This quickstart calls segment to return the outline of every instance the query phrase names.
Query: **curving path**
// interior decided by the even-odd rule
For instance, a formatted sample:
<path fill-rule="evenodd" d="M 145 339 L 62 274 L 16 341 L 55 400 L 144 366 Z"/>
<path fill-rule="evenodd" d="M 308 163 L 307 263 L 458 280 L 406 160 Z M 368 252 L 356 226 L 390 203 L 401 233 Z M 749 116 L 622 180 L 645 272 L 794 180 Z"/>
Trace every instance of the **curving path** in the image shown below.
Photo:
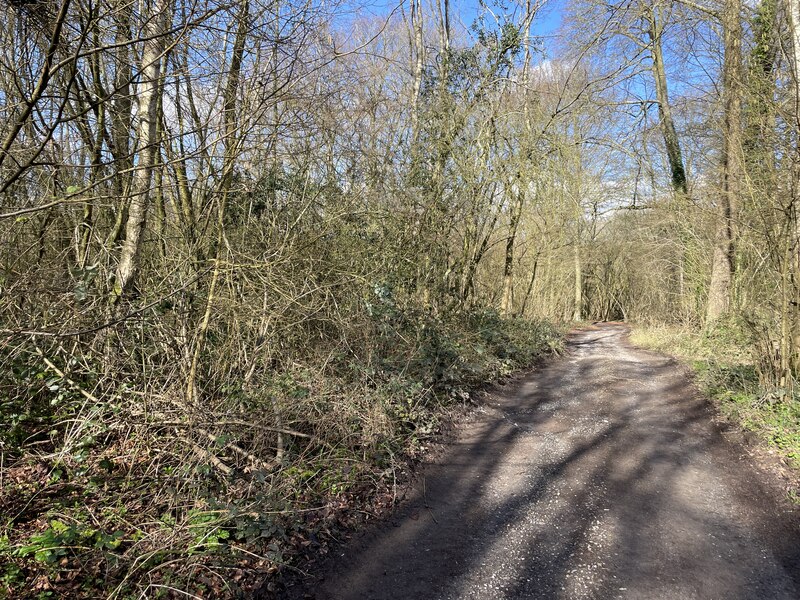
<path fill-rule="evenodd" d="M 760 471 L 740 445 L 714 425 L 712 413 L 691 384 L 685 370 L 672 359 L 628 346 L 623 325 L 605 325 L 571 335 L 567 354 L 548 363 L 508 389 L 492 394 L 475 416 L 462 426 L 441 455 L 426 465 L 410 499 L 404 502 L 390 521 L 366 531 L 335 552 L 304 591 L 294 590 L 292 596 L 322 600 L 509 599 L 641 599 L 800 600 L 800 528 L 797 511 L 783 499 L 766 472 Z"/>

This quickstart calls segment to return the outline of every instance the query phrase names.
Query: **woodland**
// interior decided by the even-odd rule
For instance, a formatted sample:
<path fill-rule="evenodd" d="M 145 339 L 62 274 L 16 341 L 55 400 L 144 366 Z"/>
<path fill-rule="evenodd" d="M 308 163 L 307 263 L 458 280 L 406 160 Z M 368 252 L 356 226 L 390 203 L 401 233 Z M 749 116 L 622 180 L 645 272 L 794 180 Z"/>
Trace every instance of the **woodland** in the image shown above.
<path fill-rule="evenodd" d="M 381 5 L 332 0 L 4 0 L 0 10 L 0 592 L 10 598 L 236 597 L 260 588 L 308 554 L 323 552 L 339 531 L 393 502 L 399 481 L 455 408 L 470 402 L 470 392 L 561 350 L 565 331 L 583 321 L 622 320 L 634 324 L 634 341 L 685 357 L 727 417 L 756 432 L 791 462 L 800 457 L 800 406 L 795 383 L 800 365 L 800 0 L 461 0 L 403 0 Z"/>

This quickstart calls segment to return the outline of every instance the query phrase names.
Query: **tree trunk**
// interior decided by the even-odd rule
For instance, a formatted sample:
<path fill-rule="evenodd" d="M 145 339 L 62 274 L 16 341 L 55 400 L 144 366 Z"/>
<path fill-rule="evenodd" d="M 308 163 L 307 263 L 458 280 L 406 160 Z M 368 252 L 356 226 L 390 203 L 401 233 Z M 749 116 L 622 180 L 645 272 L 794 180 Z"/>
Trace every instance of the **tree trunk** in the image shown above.
<path fill-rule="evenodd" d="M 731 304 L 735 246 L 734 223 L 735 209 L 743 176 L 741 83 L 742 67 L 742 45 L 741 0 L 726 0 L 723 15 L 724 43 L 723 84 L 723 124 L 722 183 L 719 196 L 718 217 L 706 315 L 706 323 L 711 324 L 729 311 Z"/>
<path fill-rule="evenodd" d="M 800 241 L 800 228 L 797 221 L 797 199 L 800 186 L 800 142 L 796 141 L 792 160 L 792 179 L 790 203 L 786 211 L 787 225 L 785 234 L 787 238 L 783 285 L 784 291 L 782 301 L 782 322 L 783 335 L 781 363 L 781 382 L 784 387 L 793 387 L 795 375 L 799 367 L 798 346 L 800 342 L 800 286 L 800 255 L 798 255 L 798 241 Z M 800 134 L 800 0 L 787 0 L 787 8 L 791 41 L 790 63 L 794 90 L 793 123 L 796 134 Z"/>
<path fill-rule="evenodd" d="M 125 236 L 117 269 L 113 295 L 115 300 L 127 293 L 132 285 L 136 271 L 142 236 L 145 227 L 151 190 L 153 171 L 159 154 L 157 132 L 160 83 L 161 63 L 164 50 L 164 38 L 169 10 L 169 0 L 154 0 L 151 10 L 142 31 L 143 45 L 141 61 L 141 78 L 137 91 L 137 116 L 138 120 L 137 135 L 139 142 L 139 159 L 131 186 L 132 193 L 125 230 Z"/>
<path fill-rule="evenodd" d="M 519 222 L 524 202 L 524 191 L 518 188 L 516 201 L 510 216 L 509 233 L 506 242 L 503 283 L 503 291 L 500 311 L 503 316 L 510 317 L 513 311 L 513 288 L 514 266 L 514 254 L 516 238 Z"/>
<path fill-rule="evenodd" d="M 249 21 L 249 0 L 243 0 L 240 5 L 237 21 L 237 31 L 231 54 L 231 61 L 223 96 L 223 112 L 222 116 L 225 150 L 223 160 L 223 172 L 218 191 L 219 195 L 216 253 L 204 314 L 197 331 L 194 351 L 187 380 L 186 393 L 186 400 L 189 405 L 197 403 L 198 399 L 196 382 L 198 367 L 210 322 L 214 304 L 216 300 L 215 293 L 221 273 L 220 257 L 225 240 L 224 223 L 228 197 L 232 188 L 234 163 L 239 150 L 240 138 L 238 134 L 237 100 Z"/>
<path fill-rule="evenodd" d="M 519 151 L 520 171 L 517 176 L 517 195 L 515 205 L 511 208 L 510 223 L 510 229 L 506 244 L 501 312 L 503 316 L 510 317 L 513 313 L 513 297 L 514 255 L 517 232 L 523 209 L 528 186 L 526 178 L 522 176 L 523 169 L 531 156 L 533 130 L 530 112 L 530 83 L 529 79 L 532 54 L 530 42 L 530 28 L 535 12 L 532 3 L 528 0 L 521 28 L 524 38 L 523 48 L 524 56 L 522 72 L 522 81 L 525 86 L 524 92 L 525 98 L 524 110 L 526 135 Z"/>
<path fill-rule="evenodd" d="M 583 321 L 583 316 L 582 306 L 583 304 L 583 284 L 582 269 L 580 249 L 580 245 L 576 242 L 574 246 L 574 306 L 573 321 Z"/>
<path fill-rule="evenodd" d="M 539 258 L 542 251 L 537 251 L 532 268 L 531 275 L 522 304 L 520 308 L 519 315 L 524 317 L 527 308 L 528 302 L 531 296 L 536 280 Z"/>
<path fill-rule="evenodd" d="M 114 226 L 106 241 L 106 247 L 113 248 L 122 236 L 127 217 L 130 185 L 132 175 L 133 159 L 130 146 L 133 99 L 131 91 L 132 73 L 132 53 L 130 49 L 132 10 L 131 3 L 121 0 L 114 10 L 114 42 L 117 47 L 114 51 L 114 59 L 117 66 L 114 76 L 114 94 L 111 103 L 111 152 L 114 159 L 115 173 L 113 180 L 113 187 L 118 199 Z"/>
<path fill-rule="evenodd" d="M 654 80 L 660 119 L 671 176 L 672 187 L 676 192 L 684 195 L 688 193 L 687 179 L 679 139 L 675 125 L 670 104 L 662 48 L 662 35 L 663 29 L 657 18 L 657 7 L 647 8 L 646 17 L 648 24 L 648 36 L 650 40 L 650 47 Z"/>

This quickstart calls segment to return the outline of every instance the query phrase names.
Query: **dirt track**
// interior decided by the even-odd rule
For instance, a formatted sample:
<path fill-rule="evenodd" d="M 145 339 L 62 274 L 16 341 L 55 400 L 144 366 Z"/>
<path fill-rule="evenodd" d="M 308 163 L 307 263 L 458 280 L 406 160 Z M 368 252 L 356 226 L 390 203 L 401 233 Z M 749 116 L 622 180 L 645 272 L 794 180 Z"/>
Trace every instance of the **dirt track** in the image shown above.
<path fill-rule="evenodd" d="M 319 599 L 435 599 L 610 598 L 755 600 L 800 598 L 800 528 L 797 511 L 784 499 L 774 478 L 759 468 L 738 443 L 714 425 L 711 411 L 692 386 L 684 369 L 673 360 L 627 346 L 624 326 L 608 325 L 572 335 L 566 356 L 551 361 L 508 389 L 491 394 L 477 414 L 462 426 L 441 455 L 424 467 L 423 476 L 390 521 L 363 533 L 341 548 L 320 568 L 304 593 L 295 588 L 291 596 Z"/>

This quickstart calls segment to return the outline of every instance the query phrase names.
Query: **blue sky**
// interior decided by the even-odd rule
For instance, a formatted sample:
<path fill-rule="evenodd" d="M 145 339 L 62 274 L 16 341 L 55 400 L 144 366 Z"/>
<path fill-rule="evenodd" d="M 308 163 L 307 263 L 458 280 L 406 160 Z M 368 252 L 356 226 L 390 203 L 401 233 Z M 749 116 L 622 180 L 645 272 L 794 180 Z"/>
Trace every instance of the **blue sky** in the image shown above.
<path fill-rule="evenodd" d="M 554 40 L 561 21 L 561 15 L 567 0 L 548 0 L 537 16 L 532 28 L 532 32 L 535 36 L 543 38 L 545 48 L 551 47 L 550 43 Z M 451 6 L 455 23 L 461 22 L 466 28 L 471 25 L 481 10 L 478 0 L 451 0 Z M 394 9 L 402 2 L 407 3 L 407 0 L 363 0 L 362 4 L 356 0 L 355 4 L 360 4 L 364 12 L 368 12 L 378 15 L 386 15 Z M 513 0 L 504 0 L 510 9 L 514 4 Z M 427 3 L 433 0 L 422 0 Z"/>

